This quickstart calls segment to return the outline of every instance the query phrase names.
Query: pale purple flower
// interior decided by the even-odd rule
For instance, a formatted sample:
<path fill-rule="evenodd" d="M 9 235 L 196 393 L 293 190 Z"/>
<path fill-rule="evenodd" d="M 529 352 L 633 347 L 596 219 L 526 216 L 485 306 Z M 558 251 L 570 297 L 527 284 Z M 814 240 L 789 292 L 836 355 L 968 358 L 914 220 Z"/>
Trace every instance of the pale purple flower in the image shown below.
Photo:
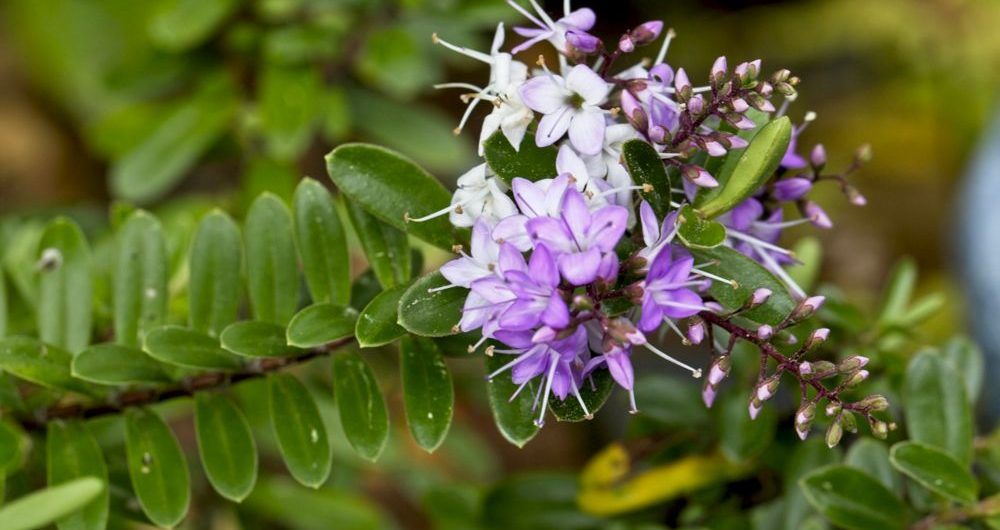
<path fill-rule="evenodd" d="M 493 236 L 495 240 L 512 244 L 522 251 L 530 250 L 533 245 L 526 228 L 527 221 L 537 217 L 558 216 L 563 197 L 570 184 L 569 175 L 563 175 L 553 179 L 545 179 L 535 182 L 520 178 L 513 179 L 512 186 L 515 201 L 520 213 L 513 215 L 501 220 L 494 229 Z"/>
<path fill-rule="evenodd" d="M 606 365 L 614 381 L 629 393 L 630 407 L 630 412 L 637 412 L 634 390 L 634 370 L 630 359 L 632 351 L 631 344 L 622 344 L 617 341 L 608 341 L 608 347 L 602 354 L 594 357 L 588 362 L 584 370 L 584 375 L 589 375 L 601 365 Z"/>
<path fill-rule="evenodd" d="M 520 89 L 521 100 L 530 108 L 544 115 L 539 122 L 536 137 L 536 144 L 541 147 L 553 144 L 569 132 L 570 141 L 575 149 L 585 155 L 594 155 L 600 152 L 604 142 L 605 126 L 605 112 L 601 107 L 612 87 L 587 66 L 581 64 L 573 67 L 565 77 L 553 74 L 541 75 L 528 80 Z"/>
<path fill-rule="evenodd" d="M 558 255 L 559 270 L 567 281 L 574 285 L 585 285 L 594 281 L 599 275 L 605 254 L 612 252 L 624 233 L 628 216 L 627 210 L 623 207 L 611 205 L 590 211 L 582 194 L 573 187 L 565 192 L 558 218 L 548 217 L 534 217 L 525 224 L 529 236 L 537 248 L 542 244 Z"/>
<path fill-rule="evenodd" d="M 510 290 L 515 295 L 515 300 L 499 317 L 500 328 L 516 331 L 530 330 L 542 325 L 548 326 L 554 329 L 563 329 L 570 324 L 570 313 L 568 307 L 559 290 L 560 277 L 555 258 L 545 245 L 537 245 L 531 255 L 530 262 L 525 263 L 522 256 L 519 263 L 513 253 L 505 252 L 505 256 L 512 256 L 511 263 L 504 263 L 503 275 Z M 513 248 L 508 243 L 505 247 Z"/>
<path fill-rule="evenodd" d="M 781 162 L 780 163 L 781 167 L 788 169 L 800 169 L 804 168 L 808 165 L 806 159 L 797 153 L 797 144 L 800 134 L 807 128 L 809 123 L 815 120 L 816 114 L 810 111 L 805 116 L 802 124 L 793 129 L 790 142 Z"/>
<path fill-rule="evenodd" d="M 467 288 L 475 281 L 482 278 L 498 275 L 499 271 L 497 264 L 500 252 L 500 246 L 491 238 L 491 229 L 485 221 L 479 219 L 474 226 L 472 232 L 470 254 L 462 253 L 461 257 L 444 264 L 440 269 L 441 274 L 452 284 Z"/>
<path fill-rule="evenodd" d="M 773 186 L 773 197 L 780 201 L 792 201 L 800 199 L 810 191 L 813 185 L 812 181 L 803 177 L 793 177 L 777 180 Z"/>
<path fill-rule="evenodd" d="M 693 258 L 688 255 L 674 259 L 669 250 L 658 254 L 651 265 L 644 283 L 642 314 L 637 326 L 644 332 L 650 332 L 658 328 L 665 318 L 676 319 L 690 317 L 707 308 L 703 303 L 700 296 L 690 288 L 701 280 L 692 280 Z"/>
<path fill-rule="evenodd" d="M 646 270 L 661 251 L 669 245 L 676 235 L 675 225 L 677 216 L 676 212 L 672 212 L 666 216 L 662 224 L 658 221 L 655 213 L 651 206 L 646 201 L 642 201 L 639 207 L 644 246 L 636 255 L 646 260 L 646 265 L 642 270 Z"/>
<path fill-rule="evenodd" d="M 535 0 L 529 0 L 537 13 L 531 13 L 512 0 L 508 0 L 508 4 L 531 21 L 537 27 L 515 27 L 514 31 L 519 35 L 529 39 L 514 48 L 510 52 L 516 54 L 531 47 L 539 42 L 547 40 L 561 53 L 566 53 L 570 51 L 567 47 L 567 32 L 580 33 L 584 34 L 593 27 L 596 21 L 596 16 L 590 8 L 582 8 L 571 12 L 568 0 L 564 3 L 564 17 L 554 21 Z"/>

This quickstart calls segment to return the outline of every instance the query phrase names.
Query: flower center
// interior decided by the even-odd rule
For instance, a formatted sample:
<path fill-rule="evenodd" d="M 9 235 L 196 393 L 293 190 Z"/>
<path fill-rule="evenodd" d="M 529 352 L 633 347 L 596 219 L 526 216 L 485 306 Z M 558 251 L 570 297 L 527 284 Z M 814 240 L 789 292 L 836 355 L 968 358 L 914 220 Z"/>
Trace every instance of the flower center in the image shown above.
<path fill-rule="evenodd" d="M 584 97 L 576 93 L 571 93 L 567 98 L 567 104 L 573 108 L 578 109 L 582 108 L 585 103 Z"/>

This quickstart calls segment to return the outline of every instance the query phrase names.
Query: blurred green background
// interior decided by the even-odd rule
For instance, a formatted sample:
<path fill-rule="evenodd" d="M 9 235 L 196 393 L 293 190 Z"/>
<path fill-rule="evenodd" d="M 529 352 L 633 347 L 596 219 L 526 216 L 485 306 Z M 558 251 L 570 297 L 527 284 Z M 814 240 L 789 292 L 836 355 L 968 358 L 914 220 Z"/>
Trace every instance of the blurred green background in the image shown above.
<path fill-rule="evenodd" d="M 322 156 L 340 142 L 358 140 L 381 143 L 413 156 L 447 184 L 475 163 L 476 126 L 457 137 L 451 133 L 464 108 L 454 91 L 433 91 L 431 84 L 448 80 L 483 82 L 486 67 L 431 44 L 434 31 L 451 42 L 485 50 L 497 21 L 520 22 L 513 11 L 500 0 L 1 0 L 0 11 L 0 219 L 70 211 L 96 232 L 106 225 L 108 204 L 120 200 L 161 209 L 176 207 L 199 209 L 218 203 L 238 212 L 263 189 L 287 197 L 302 174 L 326 180 Z M 702 81 L 716 55 L 726 54 L 732 63 L 761 57 L 767 71 L 787 67 L 802 78 L 799 100 L 789 110 L 796 122 L 810 109 L 820 117 L 803 136 L 803 143 L 825 143 L 834 169 L 847 165 L 859 144 L 870 143 L 876 156 L 854 182 L 870 201 L 867 208 L 851 208 L 835 188 L 823 190 L 819 198 L 838 226 L 821 236 L 827 246 L 822 276 L 865 304 L 874 302 L 891 264 L 904 253 L 915 257 L 922 271 L 920 292 L 945 291 L 949 307 L 923 329 L 931 341 L 961 329 L 962 304 L 948 254 L 954 199 L 963 169 L 1000 96 L 1000 2 L 993 0 L 852 0 L 760 1 L 620 0 L 613 3 L 575 2 L 598 10 L 597 34 L 610 38 L 646 19 L 661 19 L 679 33 L 667 60 Z M 401 492 L 413 487 L 442 497 L 443 506 L 460 506 L 465 490 L 427 489 L 428 473 L 474 482 L 529 468 L 575 470 L 619 429 L 613 413 L 600 425 L 551 424 L 523 451 L 509 446 L 497 435 L 483 406 L 478 366 L 459 379 L 459 395 L 474 395 L 473 403 L 459 407 L 456 426 L 443 451 L 431 457 L 418 452 L 400 435 L 377 473 L 354 459 L 337 484 L 361 484 L 368 497 L 385 501 L 397 522 L 413 517 L 447 521 L 448 513 L 417 512 Z M 366 503 L 337 505 L 338 489 L 300 496 L 302 489 L 274 481 L 252 507 L 272 514 L 298 506 L 350 506 L 361 522 L 372 516 Z M 559 12 L 562 2 L 548 2 L 550 11 Z M 228 529 L 224 512 L 217 527 Z M 530 63 L 536 49 L 521 58 Z"/>

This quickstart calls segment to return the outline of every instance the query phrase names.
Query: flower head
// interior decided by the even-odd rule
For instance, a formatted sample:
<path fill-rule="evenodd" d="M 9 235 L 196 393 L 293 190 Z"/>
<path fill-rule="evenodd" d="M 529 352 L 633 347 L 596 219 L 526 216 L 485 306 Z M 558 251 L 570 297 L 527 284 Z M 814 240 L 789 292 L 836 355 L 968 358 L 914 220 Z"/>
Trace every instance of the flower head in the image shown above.
<path fill-rule="evenodd" d="M 541 147 L 550 145 L 561 139 L 568 131 L 571 144 L 583 155 L 595 155 L 600 152 L 604 142 L 605 126 L 605 111 L 600 107 L 605 101 L 612 86 L 586 65 L 581 64 L 573 67 L 565 77 L 551 73 L 529 79 L 520 89 L 521 100 L 531 109 L 544 115 L 539 122 L 536 137 L 536 144 Z"/>

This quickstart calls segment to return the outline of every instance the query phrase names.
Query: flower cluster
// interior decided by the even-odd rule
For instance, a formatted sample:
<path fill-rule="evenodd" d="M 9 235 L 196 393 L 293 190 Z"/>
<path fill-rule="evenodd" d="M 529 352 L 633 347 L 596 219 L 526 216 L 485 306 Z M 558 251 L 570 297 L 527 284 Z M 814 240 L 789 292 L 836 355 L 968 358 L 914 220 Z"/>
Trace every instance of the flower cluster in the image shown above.
<path fill-rule="evenodd" d="M 483 156 L 489 139 L 500 134 L 520 153 L 526 142 L 557 152 L 551 178 L 531 180 L 517 176 L 502 178 L 485 161 L 461 176 L 450 207 L 423 219 L 448 214 L 453 225 L 472 228 L 471 249 L 440 269 L 452 285 L 469 289 L 459 328 L 483 334 L 473 351 L 492 339 L 486 353 L 510 356 L 510 361 L 488 377 L 509 373 L 520 391 L 536 382 L 537 423 L 543 423 L 550 399 L 574 399 L 589 416 L 581 391 L 596 370 L 608 369 L 615 382 L 629 392 L 632 411 L 637 411 L 631 357 L 637 350 L 649 351 L 701 377 L 701 370 L 681 362 L 650 343 L 654 332 L 671 329 L 686 344 L 698 344 L 707 338 L 717 356 L 709 371 L 704 396 L 709 406 L 729 367 L 728 354 L 737 338 L 754 342 L 778 363 L 778 372 L 760 379 L 749 407 L 752 416 L 773 393 L 783 372 L 818 384 L 815 400 L 804 397 L 803 419 L 821 398 L 843 409 L 861 410 L 818 383 L 824 375 L 848 372 L 815 365 L 810 373 L 801 357 L 820 343 L 827 332 L 819 329 L 797 355 L 784 356 L 769 342 L 816 311 L 823 299 L 808 296 L 783 269 L 795 261 L 793 253 L 779 245 L 784 229 L 801 223 L 829 229 L 830 219 L 807 195 L 817 183 L 827 180 L 837 182 L 855 205 L 865 200 L 846 179 L 868 155 L 862 150 L 847 172 L 825 175 L 826 155 L 819 144 L 804 158 L 797 150 L 799 136 L 815 117 L 811 112 L 795 130 L 779 168 L 758 191 L 715 219 L 725 227 L 724 243 L 773 272 L 800 303 L 784 323 L 748 329 L 739 316 L 766 303 L 773 292 L 760 288 L 739 308 L 726 308 L 709 293 L 714 282 L 736 286 L 741 278 L 724 278 L 707 270 L 717 263 L 697 263 L 696 254 L 678 239 L 678 209 L 720 183 L 720 170 L 731 151 L 743 150 L 762 125 L 785 114 L 800 82 L 785 69 L 764 77 L 760 60 L 742 62 L 730 70 L 724 57 L 715 60 L 704 86 L 693 85 L 686 71 L 665 62 L 673 31 L 668 29 L 656 56 L 619 69 L 618 62 L 659 39 L 665 26 L 659 21 L 649 21 L 623 34 L 612 48 L 591 33 L 597 19 L 592 9 L 571 9 L 568 0 L 561 18 L 553 18 L 532 0 L 533 12 L 512 1 L 508 2 L 533 24 L 514 31 L 527 39 L 508 52 L 502 50 L 506 31 L 501 23 L 488 54 L 461 47 L 434 36 L 434 42 L 490 66 L 487 84 L 449 83 L 438 88 L 462 88 L 467 108 L 455 133 L 463 130 L 481 101 L 493 107 L 482 123 L 479 152 Z M 651 204 L 651 184 L 634 182 L 622 158 L 623 145 L 636 140 L 650 144 L 678 184 L 660 204 Z M 541 55 L 532 67 L 514 57 L 544 41 L 554 46 L 557 62 L 551 66 Z M 717 336 L 729 335 L 730 347 L 720 346 Z M 800 432 L 807 431 L 810 419 L 797 422 Z M 795 210 L 801 215 L 789 221 L 784 217 Z"/>

